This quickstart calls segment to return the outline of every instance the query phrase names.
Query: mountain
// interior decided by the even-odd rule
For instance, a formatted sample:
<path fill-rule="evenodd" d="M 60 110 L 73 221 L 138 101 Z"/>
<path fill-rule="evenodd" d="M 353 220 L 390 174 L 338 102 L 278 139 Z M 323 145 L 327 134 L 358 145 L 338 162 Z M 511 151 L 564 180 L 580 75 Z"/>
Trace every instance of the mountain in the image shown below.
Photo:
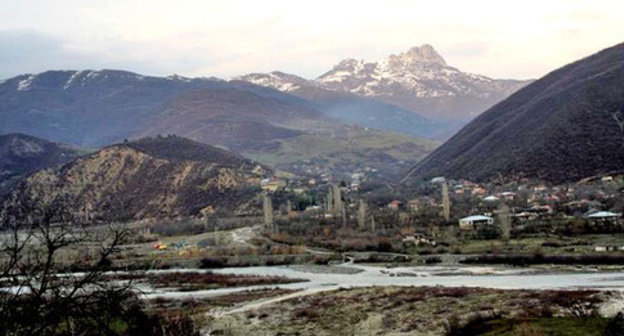
<path fill-rule="evenodd" d="M 372 161 L 374 168 L 384 171 L 396 171 L 430 152 L 434 145 L 419 138 L 398 136 L 392 132 L 370 132 L 356 123 L 347 122 L 324 112 L 325 107 L 339 104 L 338 99 L 356 100 L 367 106 L 381 103 L 364 103 L 365 98 L 319 89 L 326 97 L 315 100 L 243 81 L 225 81 L 212 78 L 154 77 L 116 70 L 86 71 L 50 71 L 38 74 L 18 76 L 0 83 L 0 132 L 20 132 L 52 140 L 81 146 L 98 147 L 149 136 L 174 134 L 247 155 L 263 163 L 270 163 L 290 171 L 301 171 L 303 166 L 318 166 L 313 162 L 323 162 L 338 149 L 363 154 L 360 161 L 332 158 L 331 172 L 340 174 L 350 172 L 352 166 L 365 166 L 364 157 L 377 157 Z M 358 138 L 369 136 L 383 140 L 385 147 L 378 147 L 369 140 L 347 147 L 347 134 L 357 133 Z M 303 140 L 323 139 L 327 147 L 315 147 L 315 151 L 302 155 L 298 146 Z M 394 123 L 408 129 L 415 124 L 403 119 L 371 118 L 372 123 Z M 402 148 L 394 155 L 387 155 L 381 152 L 389 146 Z M 411 117 L 411 113 L 393 107 L 388 109 L 400 110 L 396 114 Z M 358 118 L 359 110 L 350 117 Z M 350 131 L 335 136 L 346 128 Z M 433 129 L 426 121 L 423 126 Z"/>
<path fill-rule="evenodd" d="M 446 138 L 484 110 L 503 99 L 531 81 L 498 80 L 479 75 L 465 73 L 447 64 L 431 45 L 424 45 L 377 62 L 368 62 L 363 60 L 345 59 L 317 79 L 311 80 L 277 71 L 266 74 L 256 73 L 235 78 L 260 85 L 274 88 L 316 102 L 320 109 L 330 116 L 362 125 L 433 138 Z"/>
<path fill-rule="evenodd" d="M 554 71 L 524 88 L 482 114 L 410 171 L 404 180 L 437 176 L 486 180 L 500 175 L 532 177 L 558 182 L 573 181 L 589 176 L 623 169 L 624 159 L 624 44 L 620 44 Z"/>
<path fill-rule="evenodd" d="M 80 155 L 82 153 L 78 149 L 22 134 L 12 133 L 13 134 L 0 135 L 0 200 L 7 194 L 12 186 L 20 179 L 38 170 L 49 167 L 69 162 Z"/>
<path fill-rule="evenodd" d="M 246 81 L 257 85 L 269 87 L 283 91 L 306 100 L 311 103 L 314 107 L 329 117 L 351 124 L 396 132 L 426 138 L 437 138 L 447 125 L 447 123 L 430 119 L 408 110 L 368 97 L 364 97 L 348 92 L 334 91 L 320 87 L 312 81 L 293 75 L 276 71 L 269 73 L 256 73 L 237 77 L 235 81 Z"/>
<path fill-rule="evenodd" d="M 314 81 L 321 87 L 336 91 L 349 92 L 387 102 L 434 119 L 449 120 L 467 120 L 473 118 L 488 107 L 504 98 L 527 83 L 523 81 L 509 80 L 496 80 L 484 76 L 466 73 L 446 64 L 445 60 L 428 44 L 408 50 L 398 55 L 390 55 L 387 59 L 377 62 L 367 62 L 363 60 L 345 59 Z"/>
<path fill-rule="evenodd" d="M 135 141 L 113 145 L 59 167 L 46 169 L 38 172 L 19 183 L 3 204 L 5 218 L 11 214 L 25 213 L 41 204 L 52 207 L 55 201 L 62 204 L 61 209 L 67 209 L 76 215 L 78 219 L 90 222 L 143 219 L 148 218 L 174 218 L 182 216 L 201 216 L 212 212 L 234 214 L 256 212 L 261 179 L 272 172 L 258 164 L 227 151 L 179 137 L 166 137 L 146 138 Z"/>
<path fill-rule="evenodd" d="M 20 132 L 55 141 L 84 146 L 97 146 L 110 144 L 125 138 L 137 126 L 149 120 L 155 112 L 161 109 L 163 103 L 180 93 L 195 89 L 225 85 L 222 81 L 211 79 L 191 79 L 175 76 L 164 78 L 144 76 L 129 72 L 112 70 L 87 71 L 49 71 L 38 74 L 27 74 L 8 79 L 0 84 L 0 112 L 3 122 L 0 126 L 0 133 Z"/>
<path fill-rule="evenodd" d="M 198 90 L 186 93 L 176 97 L 166 104 L 164 108 L 153 121 L 144 125 L 138 135 L 176 134 L 186 136 L 201 142 L 225 146 L 234 150 L 241 150 L 255 145 L 259 142 L 294 137 L 303 132 L 288 127 L 302 123 L 306 120 L 311 121 L 319 120 L 322 116 L 319 112 L 307 107 L 301 102 L 294 103 L 270 97 L 264 97 L 253 92 L 234 88 L 213 88 Z"/>
<path fill-rule="evenodd" d="M 370 130 L 357 126 L 343 124 L 322 114 L 306 101 L 293 96 L 288 100 L 264 97 L 248 90 L 215 88 L 198 90 L 181 95 L 170 101 L 154 121 L 145 125 L 135 136 L 153 136 L 159 134 L 174 134 L 187 137 L 197 141 L 222 146 L 279 169 L 300 174 L 311 174 L 330 173 L 339 175 L 356 171 L 367 166 L 395 176 L 431 152 L 438 143 L 385 131 Z"/>

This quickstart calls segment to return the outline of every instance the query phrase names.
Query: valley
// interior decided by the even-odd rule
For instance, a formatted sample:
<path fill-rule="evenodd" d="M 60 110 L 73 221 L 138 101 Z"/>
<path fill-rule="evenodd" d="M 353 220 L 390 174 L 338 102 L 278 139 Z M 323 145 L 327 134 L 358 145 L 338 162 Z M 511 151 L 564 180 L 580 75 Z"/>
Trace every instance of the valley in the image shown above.
<path fill-rule="evenodd" d="M 604 335 L 624 325 L 624 218 L 624 182 L 621 117 L 624 106 L 622 43 L 560 68 L 537 80 L 500 80 L 464 72 L 450 66 L 431 45 L 423 45 L 375 62 L 346 59 L 313 80 L 277 71 L 236 76 L 231 79 L 146 76 L 119 70 L 50 71 L 16 76 L 0 82 L 0 242 L 0 311 L 12 315 L 0 321 L 0 329 L 18 330 L 14 334 L 71 335 L 105 331 L 113 335 Z M 39 316 L 42 322 L 30 323 L 31 316 Z"/>

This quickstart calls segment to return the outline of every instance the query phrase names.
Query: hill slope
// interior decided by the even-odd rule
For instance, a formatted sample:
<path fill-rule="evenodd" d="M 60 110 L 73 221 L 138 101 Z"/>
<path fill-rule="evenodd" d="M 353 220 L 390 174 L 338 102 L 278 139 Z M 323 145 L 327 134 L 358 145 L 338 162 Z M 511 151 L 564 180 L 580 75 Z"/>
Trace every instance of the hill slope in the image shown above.
<path fill-rule="evenodd" d="M 241 150 L 258 142 L 293 137 L 298 135 L 302 132 L 288 127 L 301 123 L 305 120 L 317 120 L 323 116 L 317 111 L 300 104 L 295 104 L 281 100 L 262 96 L 250 91 L 233 88 L 211 88 L 193 91 L 177 96 L 166 104 L 164 108 L 152 122 L 148 123 L 138 131 L 137 135 L 176 134 L 192 138 L 201 142 L 225 146 L 234 150 Z"/>
<path fill-rule="evenodd" d="M 183 94 L 203 89 L 243 91 L 272 102 L 278 101 L 294 110 L 305 107 L 305 101 L 279 91 L 244 83 L 232 83 L 212 78 L 157 77 L 145 76 L 125 71 L 111 70 L 87 71 L 49 71 L 38 74 L 28 74 L 15 77 L 0 83 L 0 117 L 3 121 L 0 125 L 0 133 L 20 132 L 55 141 L 84 146 L 100 146 L 122 141 L 155 120 L 170 101 Z M 236 109 L 228 111 L 236 113 Z"/>
<path fill-rule="evenodd" d="M 40 139 L 26 135 L 13 133 L 13 134 L 0 135 L 0 200 L 6 195 L 17 180 L 34 172 L 41 169 L 69 162 L 81 154 L 79 150 L 70 147 Z"/>
<path fill-rule="evenodd" d="M 368 97 L 363 97 L 353 93 L 329 90 L 321 87 L 316 83 L 297 76 L 276 71 L 269 73 L 256 73 L 238 77 L 237 80 L 244 81 L 284 91 L 308 101 L 317 109 L 332 118 L 351 124 L 396 132 L 420 137 L 437 138 L 441 131 L 447 127 L 448 123 L 430 119 L 412 111 Z"/>
<path fill-rule="evenodd" d="M 60 199 L 64 207 L 76 214 L 78 219 L 86 221 L 107 221 L 186 216 L 198 216 L 213 212 L 234 214 L 258 211 L 254 203 L 260 191 L 259 184 L 264 175 L 271 172 L 253 162 L 226 151 L 178 137 L 157 137 L 109 146 L 93 154 L 60 167 L 42 170 L 19 183 L 4 203 L 5 215 L 9 212 L 24 212 L 40 202 L 47 206 Z"/>
<path fill-rule="evenodd" d="M 416 177 L 425 178 L 440 175 L 459 178 L 488 179 L 498 175 L 535 177 L 558 182 L 577 180 L 581 178 L 623 168 L 624 161 L 624 44 L 620 44 L 554 71 L 483 113 L 423 161 L 415 166 L 403 181 Z"/>

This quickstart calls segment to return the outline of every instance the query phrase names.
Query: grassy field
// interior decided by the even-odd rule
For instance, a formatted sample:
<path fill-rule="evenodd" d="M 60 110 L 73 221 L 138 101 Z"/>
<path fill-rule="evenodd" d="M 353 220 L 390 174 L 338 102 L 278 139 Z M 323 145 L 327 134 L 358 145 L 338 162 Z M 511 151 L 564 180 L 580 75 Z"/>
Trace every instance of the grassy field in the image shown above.
<path fill-rule="evenodd" d="M 491 336 L 520 336 L 524 335 L 539 336 L 602 336 L 609 319 L 601 317 L 588 317 L 584 318 L 572 317 L 551 317 L 547 318 L 521 319 L 497 319 L 476 324 L 463 329 L 460 335 Z"/>
<path fill-rule="evenodd" d="M 308 336 L 361 335 L 500 335 L 596 335 L 603 331 L 608 319 L 596 316 L 599 305 L 611 294 L 588 291 L 529 291 L 468 288 L 414 287 L 405 288 L 392 287 L 375 287 L 369 288 L 348 289 L 301 297 L 263 307 L 259 309 L 221 317 L 212 324 L 213 330 L 231 335 L 245 335 L 251 332 L 255 335 L 293 335 Z M 534 334 L 519 334 L 518 328 L 537 330 Z M 553 333 L 558 331 L 574 333 Z"/>
<path fill-rule="evenodd" d="M 366 130 L 357 128 L 331 134 L 325 133 L 303 135 L 278 141 L 270 150 L 251 150 L 244 153 L 247 157 L 268 165 L 289 171 L 296 171 L 302 167 L 294 168 L 293 165 L 322 166 L 330 169 L 339 168 L 345 171 L 354 171 L 360 168 L 368 166 L 381 170 L 398 171 L 404 164 L 406 169 L 412 164 L 422 159 L 437 146 L 436 142 L 394 133 Z"/>
<path fill-rule="evenodd" d="M 506 243 L 498 239 L 486 240 L 488 239 L 475 239 L 459 241 L 448 248 L 451 253 L 472 254 L 480 254 L 499 253 L 503 254 L 512 253 L 526 253 L 563 254 L 595 254 L 595 246 L 602 246 L 613 245 L 617 246 L 624 245 L 624 234 L 593 234 L 591 235 L 581 235 L 573 237 L 567 237 L 552 235 L 542 235 L 530 237 L 524 237 L 520 239 L 512 239 Z"/>

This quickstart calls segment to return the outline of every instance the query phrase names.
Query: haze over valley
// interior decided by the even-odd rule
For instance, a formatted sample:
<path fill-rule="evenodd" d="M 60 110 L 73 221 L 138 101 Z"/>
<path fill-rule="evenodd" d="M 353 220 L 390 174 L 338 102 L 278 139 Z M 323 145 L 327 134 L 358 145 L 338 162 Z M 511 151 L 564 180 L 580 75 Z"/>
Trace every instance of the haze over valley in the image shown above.
<path fill-rule="evenodd" d="M 112 1 L 93 3 L 70 0 L 50 2 L 26 1 L 0 4 L 0 130 L 0 331 L 7 335 L 145 335 L 149 336 L 244 335 L 483 335 L 624 335 L 624 29 L 621 2 L 552 1 L 502 5 L 496 2 L 322 1 Z"/>

